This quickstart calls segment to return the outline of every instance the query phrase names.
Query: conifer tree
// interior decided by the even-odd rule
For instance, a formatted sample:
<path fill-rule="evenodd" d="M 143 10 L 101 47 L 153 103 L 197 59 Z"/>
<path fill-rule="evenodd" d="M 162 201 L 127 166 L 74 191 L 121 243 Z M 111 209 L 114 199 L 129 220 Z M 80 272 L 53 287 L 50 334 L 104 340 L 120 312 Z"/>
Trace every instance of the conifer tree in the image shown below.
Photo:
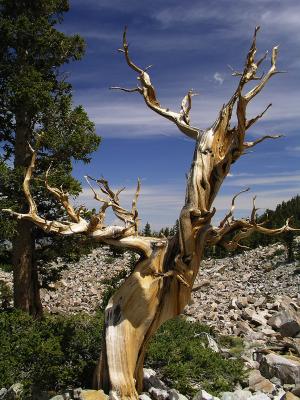
<path fill-rule="evenodd" d="M 151 236 L 152 232 L 151 231 L 151 227 L 149 223 L 150 222 L 147 222 L 144 228 L 143 233 L 144 236 Z"/>
<path fill-rule="evenodd" d="M 89 162 L 90 153 L 96 150 L 101 140 L 96 134 L 94 126 L 81 106 L 73 107 L 72 100 L 71 86 L 60 71 L 62 65 L 71 61 L 78 60 L 83 56 L 85 44 L 79 35 L 67 36 L 55 28 L 63 19 L 63 14 L 69 10 L 68 0 L 0 0 L 0 141 L 2 149 L 0 153 L 0 194 L 1 208 L 7 206 L 13 207 L 17 211 L 26 212 L 28 208 L 22 189 L 24 174 L 30 163 L 31 157 L 30 147 L 39 147 L 37 165 L 39 179 L 34 184 L 33 189 L 40 200 L 39 211 L 46 216 L 53 212 L 62 216 L 63 212 L 55 197 L 46 199 L 44 186 L 45 172 L 52 162 L 52 168 L 48 178 L 49 184 L 64 188 L 66 192 L 75 195 L 80 192 L 80 183 L 71 177 L 71 159 Z M 8 222 L 7 216 L 2 215 L 0 225 L 6 229 L 2 234 L 2 239 L 11 239 L 13 244 L 14 296 L 14 306 L 34 315 L 41 315 L 41 307 L 35 247 L 37 230 L 30 221 Z M 42 139 L 36 139 L 42 131 Z"/>

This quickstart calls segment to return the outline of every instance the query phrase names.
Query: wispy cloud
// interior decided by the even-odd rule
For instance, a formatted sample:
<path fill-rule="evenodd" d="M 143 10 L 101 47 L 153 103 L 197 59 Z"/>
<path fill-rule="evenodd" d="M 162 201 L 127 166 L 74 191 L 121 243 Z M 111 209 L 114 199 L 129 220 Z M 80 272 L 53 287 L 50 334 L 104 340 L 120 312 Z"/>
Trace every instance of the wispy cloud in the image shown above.
<path fill-rule="evenodd" d="M 155 136 L 163 134 L 179 134 L 177 128 L 170 122 L 148 109 L 139 95 L 116 92 L 112 93 L 107 90 L 78 90 L 75 97 L 77 104 L 84 104 L 90 117 L 103 132 L 103 136 L 109 127 L 109 137 L 118 137 Z M 276 90 L 269 90 L 266 95 L 258 97 L 254 103 L 249 105 L 249 117 L 259 114 L 265 107 L 271 97 L 274 105 L 264 116 L 263 120 L 250 129 L 249 134 L 253 133 L 256 137 L 266 134 L 286 133 L 287 130 L 295 129 L 299 124 L 299 113 L 300 93 L 295 90 L 288 91 L 280 87 Z M 232 93 L 232 89 L 228 87 L 220 93 L 204 93 L 194 99 L 191 114 L 193 124 L 202 128 L 210 126 L 216 119 L 223 103 L 229 99 Z M 161 96 L 160 101 L 163 106 L 178 111 L 181 98 L 177 94 L 173 97 Z M 221 78 L 217 81 L 221 83 Z M 183 94 L 184 89 L 180 89 Z"/>
<path fill-rule="evenodd" d="M 289 173 L 285 175 L 268 175 L 252 177 L 239 178 L 235 179 L 233 178 L 228 181 L 227 182 L 228 185 L 233 186 L 239 186 L 268 185 L 279 185 L 292 183 L 299 182 L 300 184 L 300 173 L 291 175 L 291 173 Z"/>
<path fill-rule="evenodd" d="M 279 0 L 269 1 L 256 1 L 254 8 L 251 0 L 246 0 L 238 2 L 226 1 L 214 1 L 205 3 L 201 2 L 194 2 L 188 6 L 166 7 L 155 14 L 155 18 L 165 27 L 169 27 L 176 22 L 183 24 L 191 24 L 212 22 L 219 27 L 214 32 L 240 37 L 247 34 L 247 27 L 261 24 L 268 34 L 290 34 L 293 32 L 299 38 L 299 19 L 300 7 L 299 2 L 295 0 L 283 3 Z M 227 30 L 221 30 L 223 26 L 227 26 Z M 267 7 L 268 3 L 272 3 L 272 7 Z"/>
<path fill-rule="evenodd" d="M 216 72 L 213 77 L 215 81 L 221 85 L 222 85 L 224 81 L 224 77 L 218 72 Z"/>

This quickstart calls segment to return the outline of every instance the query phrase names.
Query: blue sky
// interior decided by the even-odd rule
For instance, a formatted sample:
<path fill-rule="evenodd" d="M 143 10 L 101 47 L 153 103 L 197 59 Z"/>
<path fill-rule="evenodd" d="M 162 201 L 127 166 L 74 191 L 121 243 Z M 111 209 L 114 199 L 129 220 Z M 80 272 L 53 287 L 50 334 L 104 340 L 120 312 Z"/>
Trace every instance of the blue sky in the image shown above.
<path fill-rule="evenodd" d="M 285 134 L 284 138 L 274 141 L 268 141 L 255 148 L 253 153 L 243 157 L 232 167 L 231 174 L 226 180 L 215 204 L 218 210 L 217 220 L 226 212 L 235 193 L 249 186 L 252 193 L 243 195 L 237 202 L 236 216 L 247 216 L 251 207 L 251 196 L 258 195 L 257 204 L 261 209 L 272 208 L 300 192 L 300 142 L 299 138 L 300 70 L 300 0 L 254 0 L 169 1 L 113 0 L 70 0 L 71 10 L 66 15 L 63 23 L 59 28 L 69 34 L 80 33 L 87 42 L 86 55 L 82 61 L 66 65 L 63 70 L 70 73 L 69 80 L 73 83 L 75 104 L 82 104 L 96 125 L 98 134 L 104 138 L 90 165 L 76 164 L 74 170 L 75 176 L 81 179 L 85 173 L 97 177 L 102 175 L 110 181 L 112 187 L 127 186 L 122 198 L 125 205 L 130 203 L 138 176 L 143 180 L 139 208 L 142 227 L 148 220 L 154 229 L 174 224 L 184 200 L 185 174 L 189 168 L 193 151 L 193 142 L 181 134 L 175 125 L 147 109 L 139 93 L 126 93 L 108 90 L 110 86 L 132 87 L 136 85 L 136 75 L 125 63 L 123 56 L 116 50 L 121 46 L 123 27 L 127 25 L 131 55 L 137 64 L 143 67 L 153 63 L 150 73 L 161 104 L 175 111 L 179 111 L 181 102 L 188 89 L 194 88 L 200 95 L 193 99 L 192 124 L 205 129 L 214 121 L 223 103 L 229 99 L 237 83 L 236 78 L 232 77 L 228 64 L 239 70 L 243 67 L 255 25 L 261 26 L 258 38 L 258 56 L 275 45 L 280 44 L 278 68 L 289 73 L 276 75 L 248 109 L 249 117 L 259 114 L 269 103 L 273 103 L 263 120 L 250 129 L 248 140 L 253 139 L 265 134 Z M 90 190 L 84 185 L 84 190 L 77 202 L 84 202 L 90 207 L 95 206 Z M 266 71 L 270 62 L 268 58 L 261 71 Z"/>

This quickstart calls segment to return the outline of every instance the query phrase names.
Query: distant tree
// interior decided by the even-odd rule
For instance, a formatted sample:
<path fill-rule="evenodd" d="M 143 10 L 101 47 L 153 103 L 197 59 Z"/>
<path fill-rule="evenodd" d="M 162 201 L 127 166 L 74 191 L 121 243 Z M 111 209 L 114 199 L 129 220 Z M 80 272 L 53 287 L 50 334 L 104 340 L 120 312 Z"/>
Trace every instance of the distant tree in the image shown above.
<path fill-rule="evenodd" d="M 177 218 L 176 221 L 172 228 L 170 228 L 170 236 L 173 236 L 177 234 L 179 230 L 179 221 Z"/>
<path fill-rule="evenodd" d="M 22 190 L 23 176 L 31 161 L 30 145 L 38 149 L 37 160 L 37 177 L 32 189 L 39 201 L 39 212 L 46 217 L 58 213 L 61 219 L 65 213 L 59 204 L 55 195 L 49 199 L 39 180 L 45 181 L 45 173 L 51 162 L 53 166 L 48 180 L 49 185 L 60 187 L 72 195 L 77 195 L 81 189 L 80 183 L 71 177 L 72 159 L 86 162 L 90 161 L 90 153 L 96 150 L 101 140 L 96 134 L 94 126 L 81 106 L 73 108 L 71 86 L 59 69 L 61 65 L 82 58 L 84 51 L 84 41 L 79 35 L 69 36 L 55 29 L 56 25 L 62 22 L 64 13 L 69 10 L 68 0 L 0 0 L 0 141 L 2 148 L 0 152 L 0 209 L 8 206 L 25 213 L 29 208 Z M 41 234 L 30 221 L 20 220 L 15 223 L 2 214 L 0 223 L 2 243 L 11 240 L 13 248 L 14 292 L 14 306 L 34 315 L 39 315 L 41 311 L 37 265 L 36 240 L 40 240 L 41 246 L 55 240 L 62 250 L 68 249 L 60 239 L 49 239 L 49 234 Z M 37 134 L 44 132 L 42 140 L 38 144 Z"/>
<path fill-rule="evenodd" d="M 149 223 L 150 222 L 147 222 L 143 230 L 143 235 L 146 236 L 151 236 L 152 232 L 151 231 L 151 227 Z"/>
<path fill-rule="evenodd" d="M 167 226 L 166 228 L 164 228 L 162 232 L 165 237 L 169 237 L 170 235 L 170 230 Z"/>

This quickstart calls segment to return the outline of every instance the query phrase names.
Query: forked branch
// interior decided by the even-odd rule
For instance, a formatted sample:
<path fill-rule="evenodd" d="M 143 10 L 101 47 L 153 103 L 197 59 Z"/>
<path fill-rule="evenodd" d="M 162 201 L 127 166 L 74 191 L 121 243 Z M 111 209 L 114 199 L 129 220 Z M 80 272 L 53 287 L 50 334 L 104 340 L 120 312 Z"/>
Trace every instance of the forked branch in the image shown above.
<path fill-rule="evenodd" d="M 64 192 L 62 188 L 51 187 L 48 181 L 49 173 L 51 168 L 51 164 L 50 166 L 47 170 L 45 176 L 45 186 L 48 191 L 60 202 L 66 211 L 72 222 L 78 223 L 80 220 L 80 208 L 78 212 L 75 211 L 69 200 L 68 193 Z"/>
<path fill-rule="evenodd" d="M 256 197 L 253 198 L 253 206 L 250 218 L 235 220 L 233 216 L 234 203 L 237 196 L 249 190 L 247 189 L 240 192 L 233 198 L 230 212 L 225 217 L 221 222 L 218 227 L 211 227 L 206 240 L 206 245 L 219 245 L 229 250 L 234 250 L 238 247 L 247 247 L 241 245 L 240 241 L 250 236 L 254 232 L 259 232 L 266 235 L 275 236 L 285 232 L 299 232 L 300 229 L 291 227 L 290 222 L 291 218 L 288 218 L 283 226 L 278 228 L 267 228 L 263 225 L 267 222 L 257 223 L 257 212 L 258 208 L 256 208 L 255 201 Z"/>
<path fill-rule="evenodd" d="M 114 243 L 118 241 L 122 247 L 137 248 L 149 254 L 150 243 L 137 237 L 138 229 L 138 220 L 137 201 L 140 189 L 140 181 L 138 181 L 137 189 L 132 204 L 131 210 L 127 210 L 120 205 L 119 195 L 123 188 L 116 192 L 112 191 L 107 181 L 103 179 L 94 179 L 100 190 L 107 197 L 103 198 L 98 195 L 91 185 L 87 177 L 87 180 L 94 193 L 94 198 L 103 203 L 98 213 L 92 215 L 89 221 L 81 217 L 81 208 L 75 210 L 69 200 L 68 194 L 64 192 L 61 188 L 52 187 L 49 183 L 49 178 L 50 168 L 48 168 L 45 177 L 45 184 L 46 188 L 59 202 L 64 208 L 70 221 L 60 220 L 48 220 L 38 214 L 38 208 L 32 195 L 30 189 L 30 183 L 35 168 L 37 152 L 29 145 L 32 155 L 30 163 L 26 171 L 23 183 L 23 189 L 29 208 L 28 213 L 20 213 L 10 209 L 3 210 L 18 219 L 24 219 L 32 222 L 47 232 L 58 233 L 62 235 L 70 235 L 78 233 L 86 234 L 98 240 L 103 240 L 110 243 Z M 104 226 L 105 212 L 108 207 L 111 207 L 116 216 L 124 222 L 124 226 Z"/>
<path fill-rule="evenodd" d="M 276 138 L 280 136 L 267 136 L 254 142 L 244 142 L 245 135 L 246 131 L 260 119 L 271 106 L 270 103 L 262 113 L 251 119 L 247 120 L 246 116 L 247 106 L 250 101 L 260 92 L 271 77 L 276 74 L 282 72 L 277 70 L 276 64 L 278 52 L 278 46 L 275 46 L 272 51 L 271 61 L 271 65 L 267 73 L 257 77 L 258 69 L 267 56 L 268 52 L 266 52 L 261 59 L 255 60 L 257 50 L 256 43 L 257 33 L 260 28 L 256 26 L 251 46 L 247 55 L 244 70 L 240 72 L 235 71 L 230 67 L 233 71 L 233 75 L 240 77 L 238 85 L 233 95 L 229 101 L 222 109 L 217 120 L 213 126 L 214 131 L 216 131 L 218 136 L 222 136 L 220 142 L 224 140 L 224 131 L 232 140 L 226 139 L 232 147 L 233 162 L 242 155 L 247 148 L 252 147 L 268 138 Z M 235 104 L 238 124 L 234 127 L 230 129 L 230 122 Z M 243 90 L 249 81 L 258 81 L 260 82 L 244 95 Z"/>
<path fill-rule="evenodd" d="M 250 142 L 245 142 L 243 143 L 244 149 L 248 149 L 253 147 L 267 139 L 277 139 L 283 137 L 283 135 L 266 135 L 254 141 Z"/>
<path fill-rule="evenodd" d="M 139 92 L 143 97 L 148 107 L 160 115 L 175 123 L 180 130 L 182 132 L 191 138 L 196 139 L 198 138 L 200 131 L 199 129 L 190 125 L 190 113 L 192 102 L 191 100 L 192 96 L 196 95 L 192 90 L 188 91 L 182 102 L 180 112 L 175 112 L 161 106 L 156 94 L 156 90 L 152 84 L 149 73 L 147 72 L 151 66 L 143 69 L 134 63 L 131 58 L 129 52 L 129 46 L 127 42 L 127 28 L 125 27 L 123 35 L 123 48 L 117 50 L 124 54 L 127 63 L 129 67 L 138 73 L 138 79 L 141 86 L 131 89 L 124 88 L 117 86 L 111 87 L 111 89 L 116 89 L 128 92 Z"/>

